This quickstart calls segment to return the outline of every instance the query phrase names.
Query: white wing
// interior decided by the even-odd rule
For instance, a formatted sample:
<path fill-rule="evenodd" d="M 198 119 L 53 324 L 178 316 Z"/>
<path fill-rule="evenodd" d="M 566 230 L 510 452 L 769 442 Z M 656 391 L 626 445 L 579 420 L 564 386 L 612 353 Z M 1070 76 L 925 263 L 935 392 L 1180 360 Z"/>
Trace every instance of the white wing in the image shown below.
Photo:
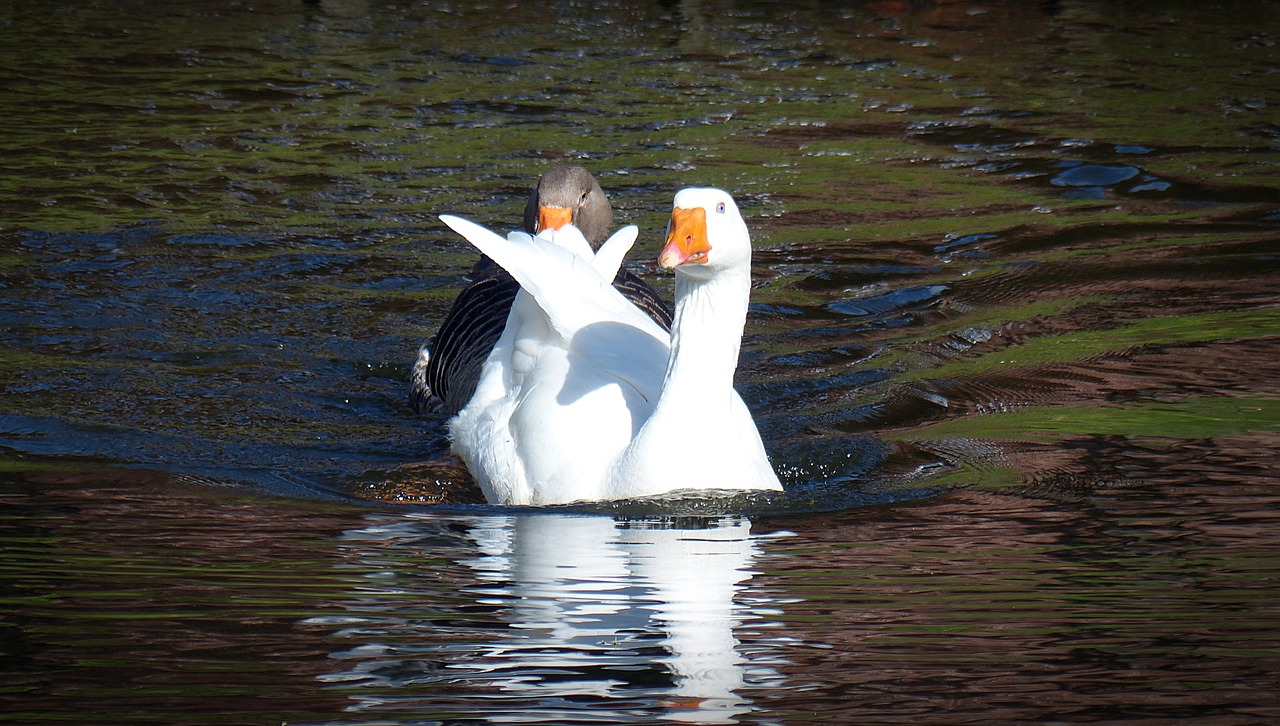
<path fill-rule="evenodd" d="M 644 398 L 652 402 L 660 392 L 670 351 L 670 335 L 614 288 L 610 281 L 638 233 L 634 225 L 617 232 L 602 247 L 603 257 L 585 258 L 544 237 L 515 232 L 505 239 L 479 225 L 451 215 L 442 215 L 439 219 L 509 272 L 545 313 L 550 325 L 566 342 L 571 355 L 635 389 Z"/>
<path fill-rule="evenodd" d="M 629 225 L 616 232 L 607 240 L 603 244 L 595 254 L 592 264 L 593 268 L 606 280 L 612 282 L 616 276 L 628 251 L 632 248 L 638 235 L 638 228 L 634 225 Z"/>
<path fill-rule="evenodd" d="M 669 335 L 614 288 L 610 282 L 626 251 L 634 240 L 636 232 L 634 227 L 622 230 L 605 243 L 606 256 L 600 264 L 613 272 L 607 280 L 590 259 L 586 259 L 545 238 L 514 232 L 507 240 L 473 222 L 450 215 L 440 215 L 442 221 L 509 272 L 538 303 L 555 329 L 567 340 L 588 326 L 603 323 L 621 323 L 669 345 Z"/>

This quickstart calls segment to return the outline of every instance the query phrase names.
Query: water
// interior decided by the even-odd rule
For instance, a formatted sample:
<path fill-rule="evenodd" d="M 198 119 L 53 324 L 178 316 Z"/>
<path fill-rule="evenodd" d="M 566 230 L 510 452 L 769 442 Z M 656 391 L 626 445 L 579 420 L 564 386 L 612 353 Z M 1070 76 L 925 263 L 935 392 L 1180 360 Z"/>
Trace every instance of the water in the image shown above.
<path fill-rule="evenodd" d="M 614 722 L 1130 722 L 1265 723 L 1280 717 L 1280 515 L 1274 483 L 1280 421 L 1280 193 L 1275 4 L 870 3 L 827 8 L 786 4 L 497 7 L 270 2 L 249 3 L 8 3 L 0 15 L 0 719 L 16 722 L 306 723 Z M 652 261 L 671 196 L 680 185 L 713 184 L 734 192 L 754 233 L 756 285 L 738 381 L 789 490 L 784 497 L 683 498 L 522 511 L 483 506 L 445 454 L 444 420 L 410 413 L 404 391 L 410 360 L 458 291 L 473 254 L 433 217 L 454 212 L 501 229 L 517 222 L 529 185 L 550 162 L 588 165 L 611 196 L 619 219 L 643 230 L 633 260 L 669 294 Z"/>

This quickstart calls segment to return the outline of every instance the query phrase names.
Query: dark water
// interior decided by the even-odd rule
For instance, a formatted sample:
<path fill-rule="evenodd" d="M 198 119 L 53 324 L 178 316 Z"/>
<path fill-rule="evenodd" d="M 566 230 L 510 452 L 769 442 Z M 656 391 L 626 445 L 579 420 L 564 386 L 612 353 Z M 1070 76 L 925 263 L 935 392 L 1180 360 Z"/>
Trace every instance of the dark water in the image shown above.
<path fill-rule="evenodd" d="M 1280 60 L 1277 3 L 1000 3 L 453 5 L 320 2 L 18 2 L 0 9 L 0 722 L 421 724 L 458 723 L 1132 722 L 1267 723 L 1280 719 L 1280 264 Z M 651 263 L 672 194 L 683 185 L 717 184 L 737 196 L 755 236 L 757 282 L 738 381 L 788 487 L 786 497 L 617 503 L 531 512 L 482 506 L 444 454 L 443 419 L 413 416 L 404 397 L 409 362 L 459 289 L 473 253 L 434 219 L 448 211 L 503 229 L 517 222 L 529 186 L 549 163 L 579 163 L 594 170 L 623 220 L 643 230 L 632 259 L 670 291 Z"/>

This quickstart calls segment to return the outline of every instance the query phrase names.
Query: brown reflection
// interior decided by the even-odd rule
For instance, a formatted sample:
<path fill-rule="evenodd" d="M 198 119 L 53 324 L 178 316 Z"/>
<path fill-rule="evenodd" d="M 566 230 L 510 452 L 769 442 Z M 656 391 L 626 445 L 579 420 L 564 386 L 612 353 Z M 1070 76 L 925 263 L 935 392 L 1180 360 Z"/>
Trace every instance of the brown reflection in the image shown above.
<path fill-rule="evenodd" d="M 131 722 L 163 716 L 169 722 L 235 723 L 290 720 L 337 711 L 343 700 L 315 691 L 312 678 L 326 667 L 328 650 L 316 636 L 297 626 L 299 613 L 324 611 L 344 584 L 328 575 L 334 555 L 329 540 L 352 522 L 353 511 L 311 503 L 273 500 L 151 472 L 93 469 L 7 475 L 0 482 L 6 507 L 0 521 L 5 544 L 0 560 L 6 604 L 0 609 L 6 666 L 0 672 L 0 710 L 10 713 L 63 714 L 88 722 Z"/>
<path fill-rule="evenodd" d="M 886 722 L 958 723 L 972 718 L 991 723 L 1031 722 L 1047 718 L 1100 719 L 1197 717 L 1229 724 L 1278 707 L 1270 694 L 1280 657 L 1274 575 L 1280 567 L 1280 496 L 1259 477 L 1222 480 L 1199 469 L 1203 451 L 1182 450 L 1148 458 L 1132 450 L 1125 486 L 1039 497 L 969 491 L 910 506 L 774 522 L 798 535 L 781 544 L 805 543 L 795 557 L 775 556 L 758 584 L 780 597 L 794 596 L 782 617 L 795 644 L 786 650 L 785 677 L 824 684 L 803 694 L 778 694 L 777 708 L 807 708 L 815 715 Z"/>

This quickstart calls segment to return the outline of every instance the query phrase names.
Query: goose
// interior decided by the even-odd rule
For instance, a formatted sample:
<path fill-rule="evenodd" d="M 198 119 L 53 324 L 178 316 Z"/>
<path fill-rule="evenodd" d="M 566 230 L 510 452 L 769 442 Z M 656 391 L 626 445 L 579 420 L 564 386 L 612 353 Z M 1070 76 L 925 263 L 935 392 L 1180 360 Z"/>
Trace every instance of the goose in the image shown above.
<path fill-rule="evenodd" d="M 441 220 L 514 277 L 521 287 L 501 336 L 484 364 L 473 397 L 449 423 L 453 451 L 461 457 L 491 504 L 537 505 L 636 498 L 687 489 L 781 490 L 754 420 L 732 384 L 748 307 L 751 251 L 749 232 L 730 194 L 715 188 L 690 188 L 676 194 L 665 246 L 657 259 L 662 267 L 675 270 L 677 300 L 670 333 L 609 284 L 638 234 L 634 225 L 618 231 L 596 251 L 572 224 L 533 235 L 514 231 L 506 239 L 470 221 L 444 214 Z"/>
<path fill-rule="evenodd" d="M 482 257 L 470 272 L 471 284 L 459 294 L 434 337 L 421 346 L 411 375 L 410 402 L 415 412 L 440 410 L 447 414 L 456 414 L 471 400 L 484 362 L 504 330 L 519 285 L 509 274 L 487 257 Z M 523 229 L 532 234 L 574 224 L 595 248 L 609 235 L 613 219 L 610 203 L 595 178 L 583 167 L 555 166 L 545 172 L 531 193 L 524 211 Z M 666 329 L 671 327 L 672 313 L 659 294 L 635 274 L 623 268 L 612 282 L 624 295 Z"/>

